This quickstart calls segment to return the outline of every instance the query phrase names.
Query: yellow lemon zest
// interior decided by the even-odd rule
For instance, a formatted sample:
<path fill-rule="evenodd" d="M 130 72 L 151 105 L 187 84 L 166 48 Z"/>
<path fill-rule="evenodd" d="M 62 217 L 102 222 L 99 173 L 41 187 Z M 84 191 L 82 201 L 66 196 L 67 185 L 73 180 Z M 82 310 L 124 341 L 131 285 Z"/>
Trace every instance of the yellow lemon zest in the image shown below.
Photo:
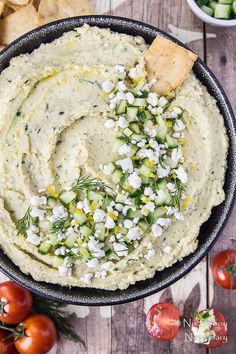
<path fill-rule="evenodd" d="M 150 179 L 151 178 L 155 178 L 155 174 L 151 172 L 149 174 Z"/>
<path fill-rule="evenodd" d="M 50 193 L 51 196 L 55 198 L 58 198 L 59 194 L 54 187 L 50 186 L 47 187 L 47 192 Z"/>
<path fill-rule="evenodd" d="M 181 145 L 185 145 L 186 143 L 186 139 L 181 138 L 180 140 L 179 140 Z"/>
<path fill-rule="evenodd" d="M 146 203 L 150 202 L 151 199 L 148 197 L 143 197 L 142 200 L 145 204 Z"/>
<path fill-rule="evenodd" d="M 94 222 L 92 214 L 89 214 L 88 217 L 89 222 L 92 224 L 94 224 Z"/>
<path fill-rule="evenodd" d="M 188 205 L 192 200 L 192 198 L 190 197 L 189 197 L 185 198 L 186 199 L 182 202 L 182 206 L 185 210 L 188 206 Z"/>
<path fill-rule="evenodd" d="M 118 233 L 120 231 L 120 227 L 118 226 L 117 225 L 114 229 L 115 233 Z"/>
<path fill-rule="evenodd" d="M 186 147 L 182 147 L 182 152 L 185 157 L 186 155 Z"/>
<path fill-rule="evenodd" d="M 129 184 L 128 183 L 125 187 L 126 190 L 128 190 L 132 188 L 133 187 Z"/>
<path fill-rule="evenodd" d="M 193 168 L 195 170 L 197 167 L 197 163 L 193 161 L 191 163 L 192 170 Z"/>
<path fill-rule="evenodd" d="M 108 212 L 107 216 L 108 215 L 109 216 L 114 220 L 118 219 L 117 218 L 117 217 L 112 211 Z"/>
<path fill-rule="evenodd" d="M 151 167 L 156 164 L 154 163 L 157 161 L 153 160 L 149 160 L 147 163 L 148 166 Z"/>
<path fill-rule="evenodd" d="M 166 124 L 167 127 L 172 127 L 172 122 L 171 121 L 167 121 Z"/>
<path fill-rule="evenodd" d="M 91 208 L 94 209 L 98 206 L 98 202 L 97 201 L 93 201 L 91 204 Z"/>

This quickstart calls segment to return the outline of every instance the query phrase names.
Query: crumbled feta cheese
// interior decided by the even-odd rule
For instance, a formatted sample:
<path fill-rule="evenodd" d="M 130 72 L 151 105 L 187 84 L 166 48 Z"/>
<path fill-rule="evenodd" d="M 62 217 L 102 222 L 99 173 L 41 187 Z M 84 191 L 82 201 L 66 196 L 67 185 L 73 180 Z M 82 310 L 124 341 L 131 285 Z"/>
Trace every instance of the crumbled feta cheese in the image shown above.
<path fill-rule="evenodd" d="M 95 214 L 94 212 L 93 218 L 94 222 L 101 222 L 105 219 L 106 215 L 106 213 L 102 210 L 100 209 L 96 209 Z"/>
<path fill-rule="evenodd" d="M 27 237 L 27 241 L 36 246 L 37 246 L 41 243 L 42 239 L 37 233 L 39 232 L 39 228 L 33 225 L 31 225 L 26 231 Z"/>
<path fill-rule="evenodd" d="M 185 126 L 182 120 L 178 119 L 179 120 L 176 120 L 174 125 L 173 128 L 174 131 L 179 132 L 185 129 Z"/>
<path fill-rule="evenodd" d="M 171 253 L 172 249 L 173 248 L 169 246 L 165 246 L 163 249 L 163 252 L 168 254 Z"/>
<path fill-rule="evenodd" d="M 114 265 L 112 261 L 108 261 L 104 263 L 101 265 L 101 270 L 108 270 Z"/>
<path fill-rule="evenodd" d="M 155 237 L 160 237 L 162 235 L 163 231 L 161 227 L 161 226 L 156 223 L 154 223 L 151 228 L 152 231 Z"/>
<path fill-rule="evenodd" d="M 81 210 L 82 209 L 84 208 L 84 204 L 83 201 L 79 201 L 77 204 L 77 209 Z"/>
<path fill-rule="evenodd" d="M 131 240 L 139 240 L 141 237 L 141 233 L 137 227 L 136 227 L 129 229 L 129 230 L 127 234 L 127 238 Z"/>
<path fill-rule="evenodd" d="M 128 178 L 128 182 L 133 188 L 137 188 L 141 187 L 142 181 L 140 177 L 138 176 L 136 172 L 133 172 Z"/>
<path fill-rule="evenodd" d="M 184 184 L 186 184 L 188 180 L 188 177 L 186 172 L 182 166 L 180 166 L 175 172 L 178 179 Z"/>
<path fill-rule="evenodd" d="M 155 250 L 153 249 L 149 249 L 146 255 L 143 256 L 148 260 L 149 260 L 155 256 Z"/>
<path fill-rule="evenodd" d="M 169 218 L 158 218 L 156 222 L 157 224 L 163 227 L 166 227 L 171 223 L 171 219 Z"/>
<path fill-rule="evenodd" d="M 86 214 L 90 213 L 91 212 L 89 200 L 86 198 L 85 198 L 83 202 L 84 202 L 84 208 L 83 209 Z"/>
<path fill-rule="evenodd" d="M 133 222 L 131 220 L 127 219 L 124 221 L 124 228 L 125 226 L 128 230 L 129 229 L 133 227 Z"/>
<path fill-rule="evenodd" d="M 137 146 L 142 148 L 143 147 L 145 146 L 146 142 L 146 140 L 142 139 L 141 141 L 137 143 Z"/>
<path fill-rule="evenodd" d="M 124 73 L 126 69 L 125 66 L 121 65 L 116 65 L 115 67 L 115 71 L 119 73 Z"/>
<path fill-rule="evenodd" d="M 107 93 L 109 93 L 113 90 L 114 86 L 113 82 L 109 81 L 106 81 L 102 83 L 102 86 L 103 90 Z"/>
<path fill-rule="evenodd" d="M 178 115 L 182 114 L 182 109 L 179 107 L 175 107 L 174 106 L 173 111 Z"/>
<path fill-rule="evenodd" d="M 147 102 L 154 107 L 157 106 L 158 100 L 158 98 L 156 92 L 150 92 L 148 95 Z"/>
<path fill-rule="evenodd" d="M 166 186 L 169 191 L 173 193 L 176 193 L 176 187 L 173 183 L 169 182 L 169 184 L 168 182 Z"/>
<path fill-rule="evenodd" d="M 149 120 L 144 126 L 144 131 L 147 135 L 151 137 L 155 137 L 157 134 L 157 129 L 152 122 L 152 121 Z"/>
<path fill-rule="evenodd" d="M 148 89 L 150 89 L 157 81 L 154 77 L 147 85 Z"/>
<path fill-rule="evenodd" d="M 174 148 L 172 151 L 171 157 L 174 162 L 178 162 L 183 156 L 181 149 L 182 148 Z"/>
<path fill-rule="evenodd" d="M 107 275 L 107 271 L 106 270 L 102 270 L 97 272 L 96 271 L 95 278 L 98 278 L 105 279 Z"/>
<path fill-rule="evenodd" d="M 116 122 L 112 119 L 107 119 L 105 122 L 105 127 L 108 128 L 113 128 L 115 126 Z"/>
<path fill-rule="evenodd" d="M 146 196 L 150 196 L 153 192 L 153 191 L 151 187 L 145 187 L 144 190 L 144 195 Z"/>
<path fill-rule="evenodd" d="M 159 178 L 164 178 L 168 176 L 170 172 L 170 168 L 169 166 L 165 166 L 165 168 L 161 167 L 163 166 L 158 166 L 158 169 L 157 174 Z"/>
<path fill-rule="evenodd" d="M 149 202 L 147 203 L 142 207 L 141 212 L 141 213 L 146 216 L 150 213 L 148 212 L 153 212 L 155 209 L 155 204 L 153 202 Z"/>
<path fill-rule="evenodd" d="M 123 144 L 119 149 L 119 153 L 120 155 L 124 155 L 130 152 L 131 149 L 130 146 L 126 145 L 128 144 Z"/>
<path fill-rule="evenodd" d="M 133 219 L 133 222 L 135 225 L 138 224 L 140 218 L 138 217 L 137 217 Z"/>
<path fill-rule="evenodd" d="M 124 207 L 123 205 L 118 203 L 118 204 L 115 205 L 115 209 L 120 212 L 121 212 Z"/>
<path fill-rule="evenodd" d="M 131 68 L 129 72 L 129 77 L 135 80 L 135 78 L 136 80 L 138 75 L 137 71 L 137 67 L 133 67 L 135 68 Z"/>
<path fill-rule="evenodd" d="M 124 82 L 123 81 L 119 81 L 117 84 L 118 90 L 121 91 L 126 91 L 127 89 L 127 88 Z"/>
<path fill-rule="evenodd" d="M 128 127 L 129 124 L 128 123 L 127 119 L 125 117 L 121 116 L 120 116 L 117 122 L 117 125 L 122 128 L 124 128 Z"/>
<path fill-rule="evenodd" d="M 116 165 L 120 166 L 121 167 L 123 172 L 126 173 L 132 173 L 133 171 L 133 164 L 131 159 L 129 158 L 124 158 L 126 159 L 116 161 Z"/>
<path fill-rule="evenodd" d="M 128 254 L 128 249 L 126 245 L 121 243 L 114 243 L 113 246 L 113 248 L 116 254 L 121 257 L 122 256 L 127 256 Z"/>
<path fill-rule="evenodd" d="M 58 269 L 59 273 L 61 277 L 71 276 L 72 270 L 73 269 L 63 266 L 59 266 Z"/>
<path fill-rule="evenodd" d="M 131 209 L 133 208 L 129 205 L 127 205 L 123 207 L 122 213 L 125 217 L 126 216 L 129 209 Z"/>
<path fill-rule="evenodd" d="M 44 196 L 32 196 L 30 199 L 30 201 L 31 205 L 37 207 L 37 206 L 41 206 L 46 205 L 47 201 L 46 197 Z"/>
<path fill-rule="evenodd" d="M 88 285 L 91 283 L 91 279 L 93 278 L 93 273 L 86 273 L 88 274 L 84 274 L 84 276 L 80 278 L 80 281 Z"/>
<path fill-rule="evenodd" d="M 30 210 L 30 215 L 34 218 L 39 218 L 40 222 L 41 221 L 44 219 L 45 211 L 45 210 L 40 209 L 37 207 L 32 207 L 31 212 Z"/>
<path fill-rule="evenodd" d="M 99 264 L 99 263 L 98 259 L 95 258 L 90 260 L 86 263 L 89 268 L 96 268 Z"/>
<path fill-rule="evenodd" d="M 130 105 L 132 105 L 134 101 L 135 97 L 134 96 L 131 92 L 127 92 L 126 95 L 126 99 Z"/>
<path fill-rule="evenodd" d="M 113 219 L 109 216 L 107 216 L 106 220 L 105 227 L 109 229 L 113 229 L 116 225 Z"/>

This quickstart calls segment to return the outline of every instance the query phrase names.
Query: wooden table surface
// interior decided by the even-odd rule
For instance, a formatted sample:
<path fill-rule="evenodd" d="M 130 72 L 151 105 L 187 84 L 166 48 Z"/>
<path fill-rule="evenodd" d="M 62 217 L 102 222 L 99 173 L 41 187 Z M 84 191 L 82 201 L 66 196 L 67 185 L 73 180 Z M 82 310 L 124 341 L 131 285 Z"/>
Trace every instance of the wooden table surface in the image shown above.
<path fill-rule="evenodd" d="M 145 316 L 151 305 L 159 301 L 166 301 L 173 302 L 180 308 L 182 317 L 188 320 L 197 309 L 203 309 L 209 307 L 215 307 L 223 312 L 228 322 L 228 341 L 226 345 L 214 351 L 220 354 L 236 354 L 236 292 L 230 292 L 217 287 L 213 282 L 209 266 L 211 258 L 220 251 L 230 246 L 230 237 L 236 236 L 236 207 L 233 212 L 223 233 L 209 255 L 194 269 L 185 277 L 167 289 L 142 300 L 122 305 L 103 307 L 96 307 L 66 306 L 70 314 L 69 318 L 78 332 L 85 340 L 87 349 L 83 349 L 77 344 L 64 340 L 57 343 L 50 353 L 55 354 L 136 354 L 185 354 L 206 353 L 208 351 L 191 342 L 188 336 L 189 330 L 187 325 L 181 329 L 179 336 L 173 341 L 168 343 L 155 341 L 148 334 L 145 327 Z M 92 0 L 95 14 L 108 14 L 126 17 L 142 21 L 155 26 L 170 33 L 184 42 L 200 56 L 209 66 L 218 78 L 228 95 L 234 110 L 236 106 L 236 45 L 236 27 L 227 29 L 212 27 L 204 24 L 192 14 L 185 0 Z"/>

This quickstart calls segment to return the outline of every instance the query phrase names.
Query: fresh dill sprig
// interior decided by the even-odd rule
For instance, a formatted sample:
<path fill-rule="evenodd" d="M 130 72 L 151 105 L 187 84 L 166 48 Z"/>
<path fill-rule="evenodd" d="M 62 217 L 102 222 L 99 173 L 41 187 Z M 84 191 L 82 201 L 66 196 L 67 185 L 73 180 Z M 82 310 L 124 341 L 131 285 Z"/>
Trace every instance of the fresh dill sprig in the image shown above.
<path fill-rule="evenodd" d="M 107 187 L 106 183 L 90 176 L 83 176 L 78 178 L 76 184 L 72 189 L 78 193 L 84 190 L 92 190 L 99 189 L 97 190 L 104 189 Z"/>
<path fill-rule="evenodd" d="M 28 207 L 28 208 L 24 216 L 20 219 L 15 222 L 17 230 L 17 233 L 18 235 L 21 234 L 25 235 L 26 234 L 26 230 L 29 228 L 31 221 L 34 225 L 35 223 L 35 219 L 31 216 L 30 211 L 31 213 L 31 207 Z"/>
<path fill-rule="evenodd" d="M 145 231 L 144 232 L 142 236 L 146 235 L 151 229 L 151 228 L 155 223 L 157 220 L 157 216 L 154 216 L 156 215 L 150 213 L 149 216 L 149 217 L 148 221 L 149 225 Z"/>
<path fill-rule="evenodd" d="M 85 347 L 83 348 L 86 348 L 85 343 L 80 337 L 74 330 L 73 327 L 66 318 L 67 314 L 62 305 L 50 300 L 34 295 L 33 302 L 33 312 L 37 313 L 41 313 L 46 315 L 50 317 L 56 326 L 59 338 L 63 336 L 75 342 L 79 343 Z"/>
<path fill-rule="evenodd" d="M 180 209 L 180 202 L 182 194 L 185 189 L 185 185 L 179 180 L 177 179 L 174 180 L 175 189 L 174 191 L 170 193 L 172 197 L 173 206 L 179 209 Z"/>
<path fill-rule="evenodd" d="M 50 233 L 58 234 L 63 232 L 67 227 L 66 222 L 67 222 L 67 218 L 63 218 L 59 219 L 53 223 L 52 224 L 50 231 Z"/>

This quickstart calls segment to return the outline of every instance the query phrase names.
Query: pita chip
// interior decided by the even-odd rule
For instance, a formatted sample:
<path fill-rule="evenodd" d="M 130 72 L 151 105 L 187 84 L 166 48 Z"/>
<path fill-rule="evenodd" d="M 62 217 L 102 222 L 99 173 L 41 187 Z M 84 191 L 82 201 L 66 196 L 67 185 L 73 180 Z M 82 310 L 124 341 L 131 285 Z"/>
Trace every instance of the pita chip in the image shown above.
<path fill-rule="evenodd" d="M 161 36 L 157 36 L 145 54 L 146 68 L 148 75 L 148 79 L 150 80 L 154 78 L 157 80 L 156 84 L 152 86 L 152 89 L 161 95 L 169 95 L 173 91 L 182 86 L 182 85 L 187 78 L 191 69 L 192 69 L 194 63 L 197 59 L 197 55 L 186 49 Z"/>
<path fill-rule="evenodd" d="M 36 27 L 36 22 L 37 16 L 36 9 L 31 5 L 27 5 L 29 6 L 24 7 L 20 10 L 0 20 L 0 43 L 7 45 L 20 36 Z"/>

